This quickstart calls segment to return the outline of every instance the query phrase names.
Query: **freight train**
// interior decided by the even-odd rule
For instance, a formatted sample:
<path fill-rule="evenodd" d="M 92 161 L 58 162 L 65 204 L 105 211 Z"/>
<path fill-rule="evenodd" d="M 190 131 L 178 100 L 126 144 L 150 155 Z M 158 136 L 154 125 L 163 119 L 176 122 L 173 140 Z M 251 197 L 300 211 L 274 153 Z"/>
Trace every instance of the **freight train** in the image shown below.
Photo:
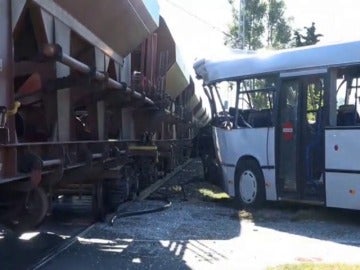
<path fill-rule="evenodd" d="M 200 98 L 196 94 L 193 80 L 184 67 L 177 46 L 165 21 L 159 14 L 159 7 L 157 1 L 135 0 L 122 1 L 114 0 L 91 1 L 81 0 L 0 0 L 0 222 L 11 227 L 24 230 L 39 225 L 51 210 L 54 199 L 61 195 L 92 195 L 93 216 L 97 219 L 103 219 L 108 210 L 113 210 L 121 203 L 127 200 L 189 158 L 192 146 L 191 141 L 199 129 L 210 120 Z"/>

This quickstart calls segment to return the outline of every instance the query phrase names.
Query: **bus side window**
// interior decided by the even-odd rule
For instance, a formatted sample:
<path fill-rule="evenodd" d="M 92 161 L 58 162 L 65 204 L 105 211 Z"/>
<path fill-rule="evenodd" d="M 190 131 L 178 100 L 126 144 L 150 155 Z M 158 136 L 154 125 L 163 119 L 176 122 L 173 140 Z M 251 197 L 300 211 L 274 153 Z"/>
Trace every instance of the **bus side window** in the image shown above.
<path fill-rule="evenodd" d="M 272 120 L 272 109 L 265 109 L 258 111 L 254 111 L 250 112 L 248 120 L 251 126 L 256 127 L 269 127 L 273 125 Z"/>
<path fill-rule="evenodd" d="M 347 105 L 343 105 L 339 106 L 338 110 L 337 119 L 337 125 L 340 126 L 351 126 L 355 125 L 360 122 L 360 118 L 356 110 L 356 106 L 353 104 L 349 104 Z"/>
<path fill-rule="evenodd" d="M 336 118 L 337 126 L 351 126 L 360 125 L 359 109 L 360 107 L 359 91 L 360 87 L 360 71 L 359 66 L 355 66 L 338 70 L 336 85 L 336 90 L 337 114 Z"/>
<path fill-rule="evenodd" d="M 248 122 L 248 118 L 250 110 L 248 110 L 238 109 L 238 117 L 237 126 L 240 127 L 251 127 L 249 123 Z M 235 118 L 235 111 L 236 111 L 234 107 L 230 107 L 229 110 L 229 115 L 233 118 Z"/>

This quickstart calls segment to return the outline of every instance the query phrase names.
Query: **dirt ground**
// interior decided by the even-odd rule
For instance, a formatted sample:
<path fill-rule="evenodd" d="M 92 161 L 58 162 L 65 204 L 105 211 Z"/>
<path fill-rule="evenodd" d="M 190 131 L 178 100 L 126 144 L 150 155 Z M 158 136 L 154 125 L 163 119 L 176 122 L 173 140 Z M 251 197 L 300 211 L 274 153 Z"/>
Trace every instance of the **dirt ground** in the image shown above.
<path fill-rule="evenodd" d="M 45 269 L 220 269 L 265 269 L 268 267 L 288 263 L 317 262 L 337 262 L 353 264 L 360 263 L 360 216 L 358 212 L 291 205 L 269 204 L 263 209 L 249 212 L 237 208 L 236 203 L 218 188 L 203 181 L 201 163 L 196 159 L 174 177 L 149 200 L 131 203 L 119 209 L 119 213 L 139 211 L 148 211 L 152 213 L 117 218 L 112 226 L 107 223 L 98 224 L 72 246 L 42 268 Z M 170 201 L 171 207 L 164 207 Z M 155 209 L 164 211 L 151 211 Z"/>

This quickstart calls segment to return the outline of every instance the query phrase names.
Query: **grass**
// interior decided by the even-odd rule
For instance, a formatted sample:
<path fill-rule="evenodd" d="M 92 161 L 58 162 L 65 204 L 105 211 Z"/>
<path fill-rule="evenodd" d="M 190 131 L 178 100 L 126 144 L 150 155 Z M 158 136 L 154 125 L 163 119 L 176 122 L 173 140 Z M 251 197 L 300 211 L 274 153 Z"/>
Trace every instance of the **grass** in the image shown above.
<path fill-rule="evenodd" d="M 238 217 L 243 220 L 253 220 L 254 218 L 252 213 L 245 210 L 242 210 L 238 212 Z"/>
<path fill-rule="evenodd" d="M 225 192 L 221 192 L 212 190 L 207 188 L 201 188 L 198 190 L 201 195 L 208 198 L 212 200 L 217 200 L 228 199 L 229 197 Z"/>
<path fill-rule="evenodd" d="M 300 264 L 289 264 L 271 267 L 267 268 L 267 270 L 358 270 L 360 269 L 360 265 L 339 264 L 339 263 L 334 264 L 330 264 L 310 263 L 302 263 Z"/>

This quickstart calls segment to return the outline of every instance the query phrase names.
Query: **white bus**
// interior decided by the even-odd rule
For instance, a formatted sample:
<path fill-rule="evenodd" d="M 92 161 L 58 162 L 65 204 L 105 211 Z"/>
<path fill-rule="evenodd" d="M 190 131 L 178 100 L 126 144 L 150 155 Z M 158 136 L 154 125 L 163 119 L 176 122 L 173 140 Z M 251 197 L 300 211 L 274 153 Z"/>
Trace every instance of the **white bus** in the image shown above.
<path fill-rule="evenodd" d="M 223 186 L 228 194 L 237 198 L 244 206 L 258 206 L 266 200 L 276 201 L 280 200 L 350 209 L 360 209 L 360 120 L 359 116 L 360 86 L 360 41 L 319 46 L 312 46 L 266 53 L 244 54 L 225 59 L 203 59 L 196 62 L 193 66 L 198 77 L 203 80 L 204 88 L 210 102 L 212 113 L 212 134 L 217 161 L 221 169 Z M 224 96 L 233 94 L 233 98 L 223 103 Z M 230 103 L 229 109 L 223 104 Z"/>

